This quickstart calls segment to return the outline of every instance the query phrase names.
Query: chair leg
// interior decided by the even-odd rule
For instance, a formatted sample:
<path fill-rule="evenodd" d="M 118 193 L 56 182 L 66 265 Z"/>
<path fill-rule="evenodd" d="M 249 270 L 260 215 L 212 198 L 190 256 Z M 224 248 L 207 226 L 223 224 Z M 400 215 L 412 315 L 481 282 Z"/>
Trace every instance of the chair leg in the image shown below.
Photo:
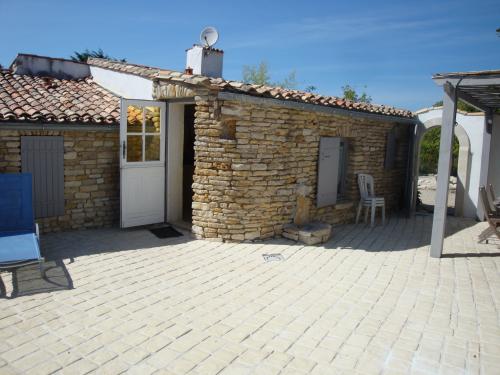
<path fill-rule="evenodd" d="M 375 214 L 376 208 L 375 203 L 376 202 L 372 201 L 371 208 L 371 227 L 375 226 L 374 225 L 375 218 Z"/>
<path fill-rule="evenodd" d="M 367 223 L 369 210 L 370 206 L 366 206 L 365 209 L 364 222 Z"/>
<path fill-rule="evenodd" d="M 360 215 L 362 210 L 362 202 L 360 201 L 357 208 L 356 220 L 355 223 L 358 224 Z"/>
<path fill-rule="evenodd" d="M 385 205 L 386 204 L 382 205 L 382 224 L 385 225 Z"/>

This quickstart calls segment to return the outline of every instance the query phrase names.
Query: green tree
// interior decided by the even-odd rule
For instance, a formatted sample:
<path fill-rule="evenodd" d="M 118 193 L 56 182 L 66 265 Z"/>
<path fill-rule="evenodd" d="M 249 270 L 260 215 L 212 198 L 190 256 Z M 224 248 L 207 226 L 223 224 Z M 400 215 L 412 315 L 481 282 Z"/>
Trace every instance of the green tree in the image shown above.
<path fill-rule="evenodd" d="M 317 89 L 317 87 L 313 85 L 310 85 L 306 87 L 305 90 L 307 92 L 312 93 L 316 91 Z"/>
<path fill-rule="evenodd" d="M 262 61 L 259 65 L 247 65 L 243 66 L 242 74 L 244 83 L 260 85 L 277 86 L 289 89 L 293 89 L 297 87 L 296 73 L 295 70 L 291 71 L 284 79 L 283 81 L 279 81 L 273 82 L 270 76 L 268 66 L 266 62 Z"/>
<path fill-rule="evenodd" d="M 243 81 L 246 83 L 261 85 L 270 85 L 270 77 L 268 71 L 268 67 L 266 62 L 262 61 L 258 66 L 252 65 L 247 65 L 243 66 Z"/>
<path fill-rule="evenodd" d="M 440 138 L 441 127 L 434 127 L 426 131 L 422 139 L 420 153 L 420 174 L 433 174 L 437 173 L 437 168 L 439 156 Z M 453 157 L 451 175 L 456 176 L 457 172 L 458 161 L 459 145 L 458 139 L 454 135 L 453 142 L 452 153 Z"/>
<path fill-rule="evenodd" d="M 459 99 L 457 103 L 457 109 L 462 111 L 469 112 L 481 112 L 477 108 Z M 433 104 L 433 107 L 438 107 L 443 106 L 443 102 L 442 100 Z"/>
<path fill-rule="evenodd" d="M 89 57 L 101 58 L 116 61 L 126 62 L 126 59 L 119 59 L 112 57 L 107 54 L 100 48 L 96 50 L 92 50 L 86 49 L 82 52 L 74 51 L 74 54 L 70 56 L 71 60 L 78 62 L 86 62 Z"/>
<path fill-rule="evenodd" d="M 356 102 L 358 102 L 371 103 L 372 99 L 365 91 L 363 91 L 360 96 L 353 87 L 349 85 L 346 85 L 341 87 L 343 94 L 343 98 L 349 100 Z M 366 89 L 366 86 L 363 87 Z"/>
<path fill-rule="evenodd" d="M 296 74 L 295 70 L 293 70 L 282 80 L 284 81 L 278 81 L 273 84 L 273 86 L 277 86 L 290 89 L 294 89 L 297 88 Z"/>

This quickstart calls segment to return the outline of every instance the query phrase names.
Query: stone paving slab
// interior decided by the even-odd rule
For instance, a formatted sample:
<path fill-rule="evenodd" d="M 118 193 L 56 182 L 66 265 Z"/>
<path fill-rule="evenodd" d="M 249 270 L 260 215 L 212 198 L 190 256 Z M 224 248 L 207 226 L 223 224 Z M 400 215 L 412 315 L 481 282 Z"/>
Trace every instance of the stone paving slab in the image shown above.
<path fill-rule="evenodd" d="M 282 239 L 256 243 L 228 244 L 196 240 L 189 237 L 159 240 L 147 230 L 104 229 L 50 234 L 42 237 L 42 248 L 48 260 L 48 281 L 42 281 L 35 266 L 15 273 L 2 273 L 2 293 L 10 297 L 0 299 L 0 374 L 199 374 L 500 374 L 500 257 L 498 241 L 478 245 L 477 237 L 486 224 L 449 218 L 449 232 L 445 242 L 445 257 L 439 260 L 428 257 L 431 216 L 410 219 L 392 218 L 386 226 L 348 225 L 334 228 L 331 240 L 320 246 L 304 246 Z M 263 253 L 282 253 L 286 261 L 265 263 Z"/>

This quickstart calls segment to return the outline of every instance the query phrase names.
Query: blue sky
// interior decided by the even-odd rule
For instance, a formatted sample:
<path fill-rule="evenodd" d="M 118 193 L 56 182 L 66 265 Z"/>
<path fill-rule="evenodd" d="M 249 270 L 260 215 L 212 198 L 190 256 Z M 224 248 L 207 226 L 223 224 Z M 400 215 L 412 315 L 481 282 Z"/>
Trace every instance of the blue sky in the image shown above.
<path fill-rule="evenodd" d="M 1 23 L 0 64 L 8 66 L 18 52 L 68 58 L 75 50 L 102 48 L 106 53 L 137 63 L 179 70 L 184 69 L 185 49 L 198 41 L 203 26 L 212 25 L 219 29 L 220 38 L 217 47 L 224 49 L 224 78 L 241 79 L 242 65 L 257 64 L 263 60 L 267 62 L 273 80 L 281 80 L 294 69 L 301 88 L 314 84 L 322 94 L 341 95 L 341 86 L 348 84 L 360 90 L 366 89 L 376 103 L 388 104 L 413 110 L 428 106 L 441 98 L 441 91 L 432 83 L 431 75 L 436 72 L 500 69 L 500 39 L 494 31 L 500 26 L 500 7 L 497 0 L 456 1 L 291 1 L 181 1 L 49 1 L 0 0 Z"/>

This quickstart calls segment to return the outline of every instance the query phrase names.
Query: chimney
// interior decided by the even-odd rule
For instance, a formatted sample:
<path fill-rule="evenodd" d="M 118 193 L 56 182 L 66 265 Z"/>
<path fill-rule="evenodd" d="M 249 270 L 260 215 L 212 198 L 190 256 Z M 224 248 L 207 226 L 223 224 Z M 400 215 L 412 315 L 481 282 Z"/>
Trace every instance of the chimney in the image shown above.
<path fill-rule="evenodd" d="M 223 51 L 212 47 L 196 45 L 193 45 L 193 47 L 187 50 L 186 70 L 192 69 L 193 74 L 201 75 L 216 78 L 222 78 L 223 58 Z"/>

